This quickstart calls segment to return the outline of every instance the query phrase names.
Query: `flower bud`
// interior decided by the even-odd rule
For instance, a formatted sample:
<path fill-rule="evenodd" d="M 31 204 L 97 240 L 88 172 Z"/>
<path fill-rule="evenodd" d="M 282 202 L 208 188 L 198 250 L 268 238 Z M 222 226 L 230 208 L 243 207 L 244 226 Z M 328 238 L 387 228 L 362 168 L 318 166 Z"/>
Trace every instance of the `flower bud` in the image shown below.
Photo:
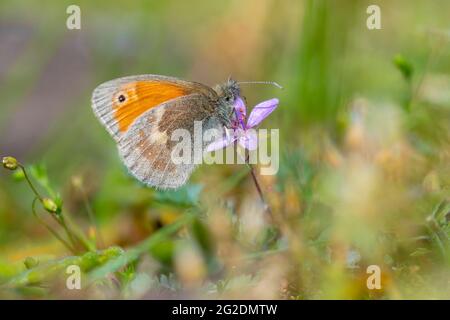
<path fill-rule="evenodd" d="M 3 157 L 2 162 L 4 168 L 11 170 L 16 170 L 18 166 L 18 161 L 14 157 L 6 156 L 8 157 Z"/>
<path fill-rule="evenodd" d="M 46 210 L 50 213 L 55 213 L 58 211 L 58 207 L 56 203 L 51 199 L 49 198 L 43 198 L 42 200 L 42 204 L 45 209 Z"/>
<path fill-rule="evenodd" d="M 35 267 L 39 264 L 39 261 L 36 259 L 32 257 L 28 257 L 24 260 L 24 264 L 27 269 L 31 269 Z"/>

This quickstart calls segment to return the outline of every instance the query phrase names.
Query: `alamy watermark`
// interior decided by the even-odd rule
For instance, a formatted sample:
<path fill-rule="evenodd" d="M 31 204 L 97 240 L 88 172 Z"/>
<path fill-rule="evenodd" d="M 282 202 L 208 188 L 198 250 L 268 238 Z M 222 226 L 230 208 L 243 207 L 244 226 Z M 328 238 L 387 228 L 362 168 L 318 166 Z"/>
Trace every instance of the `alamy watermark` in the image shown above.
<path fill-rule="evenodd" d="M 69 5 L 66 10 L 66 13 L 70 15 L 66 18 L 66 25 L 67 29 L 72 30 L 77 29 L 75 30 L 80 30 L 81 28 L 81 10 L 79 6 L 77 5 Z"/>
<path fill-rule="evenodd" d="M 69 265 L 66 269 L 66 274 L 68 274 L 68 276 L 66 280 L 66 285 L 67 289 L 72 290 L 80 290 L 81 288 L 81 270 L 79 266 L 77 265 Z"/>
<path fill-rule="evenodd" d="M 366 283 L 367 287 L 370 291 L 375 289 L 379 290 L 382 288 L 381 283 L 381 268 L 377 265 L 371 265 L 367 267 L 366 272 L 366 273 L 371 275 L 367 278 L 367 279 Z"/>
<path fill-rule="evenodd" d="M 381 10 L 379 6 L 377 5 L 369 5 L 366 10 L 366 13 L 369 14 L 369 15 L 366 21 L 366 25 L 369 30 L 379 30 L 382 28 L 381 25 Z"/>
<path fill-rule="evenodd" d="M 245 132 L 245 136 L 236 136 L 236 142 L 237 148 L 232 147 L 215 149 L 213 152 L 204 151 L 203 146 L 223 138 L 223 131 L 214 128 L 203 131 L 202 125 L 202 121 L 194 121 L 194 127 L 193 138 L 190 131 L 185 129 L 177 129 L 173 131 L 170 140 L 176 143 L 171 152 L 171 159 L 173 163 L 177 165 L 186 164 L 243 164 L 247 163 L 260 165 L 260 171 L 261 175 L 274 175 L 278 172 L 279 166 L 279 129 L 249 129 Z M 242 143 L 244 146 L 238 147 L 246 137 L 252 137 L 256 143 L 255 148 L 245 148 L 245 143 L 245 141 Z"/>

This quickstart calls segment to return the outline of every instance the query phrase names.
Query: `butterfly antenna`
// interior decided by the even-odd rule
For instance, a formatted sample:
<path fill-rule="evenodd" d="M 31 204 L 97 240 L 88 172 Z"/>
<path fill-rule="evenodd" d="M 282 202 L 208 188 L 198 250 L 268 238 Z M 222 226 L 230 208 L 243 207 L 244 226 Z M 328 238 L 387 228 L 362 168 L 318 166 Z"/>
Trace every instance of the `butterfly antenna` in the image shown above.
<path fill-rule="evenodd" d="M 283 87 L 277 83 L 272 81 L 240 81 L 242 82 L 238 82 L 238 84 L 266 84 L 273 85 L 280 89 L 283 89 Z"/>

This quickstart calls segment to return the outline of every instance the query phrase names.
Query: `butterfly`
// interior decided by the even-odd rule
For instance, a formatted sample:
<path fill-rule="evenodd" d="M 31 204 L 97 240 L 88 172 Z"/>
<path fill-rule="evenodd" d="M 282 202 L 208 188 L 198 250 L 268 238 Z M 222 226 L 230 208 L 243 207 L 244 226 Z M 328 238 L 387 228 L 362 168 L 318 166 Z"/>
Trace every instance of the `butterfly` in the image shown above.
<path fill-rule="evenodd" d="M 193 137 L 194 121 L 201 121 L 202 130 L 214 129 L 222 131 L 230 125 L 233 115 L 233 104 L 240 95 L 240 85 L 234 80 L 230 79 L 224 83 L 213 88 L 200 83 L 181 80 L 174 77 L 147 74 L 118 78 L 99 85 L 94 91 L 92 97 L 92 107 L 96 116 L 113 138 L 117 144 L 121 159 L 132 175 L 145 184 L 151 186 L 162 189 L 174 189 L 184 185 L 197 165 L 194 163 L 187 163 L 177 164 L 172 161 L 171 155 L 176 142 L 171 139 L 172 133 L 177 129 L 187 129 Z M 206 143 L 202 141 L 201 148 L 206 149 Z M 196 143 L 191 143 L 193 155 Z"/>

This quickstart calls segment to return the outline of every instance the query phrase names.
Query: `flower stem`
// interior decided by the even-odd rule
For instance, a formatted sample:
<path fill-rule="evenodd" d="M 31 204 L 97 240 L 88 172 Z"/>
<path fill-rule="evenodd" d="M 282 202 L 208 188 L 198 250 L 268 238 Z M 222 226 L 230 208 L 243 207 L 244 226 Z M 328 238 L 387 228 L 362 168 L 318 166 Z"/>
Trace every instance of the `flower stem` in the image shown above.
<path fill-rule="evenodd" d="M 34 186 L 29 177 L 25 168 L 22 164 L 19 163 L 19 166 L 22 171 L 27 182 L 33 192 L 40 202 L 42 202 L 43 198 L 42 197 L 38 192 L 36 188 Z"/>
<path fill-rule="evenodd" d="M 34 185 L 31 180 L 25 168 L 22 164 L 18 163 L 18 167 L 23 171 L 24 177 L 31 189 L 35 196 L 32 206 L 32 210 L 34 215 L 38 220 L 42 224 L 60 241 L 64 244 L 66 248 L 70 250 L 71 252 L 76 253 L 77 241 L 82 244 L 83 244 L 85 248 L 88 248 L 83 241 L 80 241 L 79 236 L 75 238 L 73 233 L 66 224 L 65 219 L 62 213 L 57 214 L 53 213 L 49 213 L 52 217 L 64 230 L 69 240 L 70 245 L 54 230 L 42 219 L 38 216 L 35 210 L 35 203 L 37 199 L 45 208 L 44 201 L 44 197 L 39 193 Z"/>
<path fill-rule="evenodd" d="M 246 163 L 250 170 L 251 175 L 262 203 L 265 211 L 272 217 L 272 212 L 270 207 L 266 201 L 261 187 L 255 171 L 253 166 L 249 163 L 249 157 L 247 153 L 246 159 Z"/>
<path fill-rule="evenodd" d="M 97 237 L 98 243 L 101 248 L 105 247 L 103 238 L 101 233 L 100 230 L 99 224 L 96 218 L 92 208 L 88 200 L 87 194 L 86 193 L 83 187 L 80 185 L 78 188 L 82 196 L 86 211 L 88 215 L 90 222 L 94 229 L 95 235 Z"/>
<path fill-rule="evenodd" d="M 61 214 L 57 217 L 56 218 L 59 223 L 63 228 L 73 246 L 76 247 L 77 245 L 77 243 L 74 238 L 73 233 L 68 227 L 66 223 L 63 215 Z"/>
<path fill-rule="evenodd" d="M 75 254 L 76 254 L 76 250 L 70 245 L 49 225 L 42 219 L 39 217 L 36 211 L 35 206 L 36 200 L 40 200 L 37 198 L 36 197 L 33 201 L 32 206 L 32 212 L 35 217 L 41 224 L 45 226 L 48 231 L 56 238 L 70 251 Z"/>

